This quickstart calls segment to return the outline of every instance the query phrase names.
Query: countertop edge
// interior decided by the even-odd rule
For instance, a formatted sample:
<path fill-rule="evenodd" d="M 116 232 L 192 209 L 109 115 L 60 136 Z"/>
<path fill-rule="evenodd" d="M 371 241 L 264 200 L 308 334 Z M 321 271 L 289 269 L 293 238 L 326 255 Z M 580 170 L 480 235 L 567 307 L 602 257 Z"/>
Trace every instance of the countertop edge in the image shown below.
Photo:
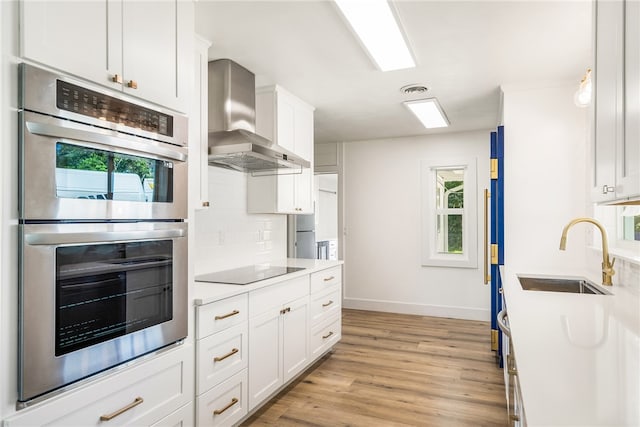
<path fill-rule="evenodd" d="M 301 267 L 305 269 L 260 281 L 246 285 L 222 284 L 205 282 L 194 280 L 193 297 L 192 296 L 193 305 L 198 306 L 208 304 L 213 302 L 249 292 L 279 283 L 284 281 L 301 277 L 344 264 L 343 260 L 313 260 L 288 258 L 284 260 L 271 262 L 268 264 L 276 266 Z"/>

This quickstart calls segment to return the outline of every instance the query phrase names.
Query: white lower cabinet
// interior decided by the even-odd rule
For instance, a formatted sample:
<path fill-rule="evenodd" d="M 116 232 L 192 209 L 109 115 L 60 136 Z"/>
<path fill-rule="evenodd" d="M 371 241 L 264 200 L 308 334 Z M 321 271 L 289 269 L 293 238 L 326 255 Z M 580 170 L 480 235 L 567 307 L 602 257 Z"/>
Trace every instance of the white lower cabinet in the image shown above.
<path fill-rule="evenodd" d="M 151 427 L 190 427 L 195 425 L 194 405 L 192 401 L 186 405 L 175 411 L 159 421 L 153 424 Z"/>
<path fill-rule="evenodd" d="M 196 421 L 198 426 L 230 426 L 243 418 L 247 413 L 248 320 L 248 297 L 245 293 L 196 307 L 196 317 Z"/>
<path fill-rule="evenodd" d="M 241 420 L 247 413 L 247 369 L 245 369 L 232 376 L 205 393 L 197 397 L 197 422 L 199 426 L 230 426 Z"/>
<path fill-rule="evenodd" d="M 341 336 L 342 269 L 339 265 L 290 279 L 285 279 L 274 284 L 196 307 L 196 396 L 196 426 L 229 426 L 238 424 L 336 344 Z"/>
<path fill-rule="evenodd" d="M 193 347 L 185 343 L 181 348 L 170 350 L 153 358 L 82 387 L 23 410 L 3 422 L 5 427 L 24 426 L 37 426 L 45 424 L 49 426 L 93 426 L 104 425 L 107 421 L 109 426 L 123 426 L 127 425 L 150 426 L 162 421 L 164 418 L 188 404 L 193 398 L 194 379 L 193 368 Z"/>
<path fill-rule="evenodd" d="M 308 295 L 277 307 L 269 309 L 265 312 L 249 319 L 249 408 L 252 409 L 276 391 L 284 384 L 301 372 L 308 364 Z M 262 297 L 270 298 L 269 294 Z M 308 293 L 308 283 L 305 290 Z"/>

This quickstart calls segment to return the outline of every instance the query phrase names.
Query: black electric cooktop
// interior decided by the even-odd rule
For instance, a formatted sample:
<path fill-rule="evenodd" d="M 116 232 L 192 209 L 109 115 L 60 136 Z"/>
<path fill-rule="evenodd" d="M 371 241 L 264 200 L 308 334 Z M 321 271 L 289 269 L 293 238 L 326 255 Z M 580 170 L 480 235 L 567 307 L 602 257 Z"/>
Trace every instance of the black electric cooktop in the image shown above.
<path fill-rule="evenodd" d="M 254 266 L 249 266 L 228 270 L 220 271 L 202 275 L 196 277 L 195 281 L 203 282 L 218 283 L 240 285 L 245 285 L 257 282 L 263 280 L 295 272 L 305 268 L 294 267 L 272 266 L 262 266 L 256 265 Z"/>

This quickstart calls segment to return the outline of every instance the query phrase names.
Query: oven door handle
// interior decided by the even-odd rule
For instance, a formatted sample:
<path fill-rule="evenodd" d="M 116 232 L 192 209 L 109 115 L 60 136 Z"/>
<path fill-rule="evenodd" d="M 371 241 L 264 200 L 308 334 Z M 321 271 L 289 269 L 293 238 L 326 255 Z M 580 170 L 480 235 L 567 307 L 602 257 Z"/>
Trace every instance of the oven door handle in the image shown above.
<path fill-rule="evenodd" d="M 182 229 L 169 229 L 167 230 L 150 230 L 116 231 L 84 232 L 59 232 L 43 233 L 39 232 L 25 233 L 24 238 L 25 243 L 32 245 L 57 245 L 66 244 L 95 243 L 140 240 L 152 240 L 176 238 L 186 237 L 186 230 Z"/>
<path fill-rule="evenodd" d="M 42 123 L 30 121 L 26 121 L 25 124 L 29 132 L 33 134 L 50 137 L 65 138 L 81 141 L 91 142 L 107 146 L 117 147 L 143 153 L 149 153 L 178 161 L 186 161 L 187 155 L 180 151 L 158 146 L 151 140 L 143 142 L 135 141 L 113 136 L 117 132 L 92 127 L 90 131 L 79 128 L 82 125 L 71 123 L 65 123 L 65 127 L 47 123 Z"/>

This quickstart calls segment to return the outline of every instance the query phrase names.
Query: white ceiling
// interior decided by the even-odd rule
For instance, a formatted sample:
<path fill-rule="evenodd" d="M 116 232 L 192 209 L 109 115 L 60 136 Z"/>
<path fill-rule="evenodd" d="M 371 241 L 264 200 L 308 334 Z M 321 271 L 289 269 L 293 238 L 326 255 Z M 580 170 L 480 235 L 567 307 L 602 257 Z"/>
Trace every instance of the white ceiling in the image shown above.
<path fill-rule="evenodd" d="M 577 84 L 591 62 L 591 0 L 551 1 L 455 1 L 394 1 L 394 5 L 417 63 L 417 68 L 385 72 L 377 70 L 332 1 L 233 1 L 201 0 L 196 3 L 196 32 L 212 42 L 208 59 L 230 58 L 255 73 L 257 86 L 277 83 L 315 107 L 315 142 L 348 141 L 494 128 L 498 122 L 499 102 L 499 85 L 535 85 L 541 82 L 573 81 Z M 447 129 L 425 130 L 411 113 L 401 104 L 403 100 L 437 96 L 452 125 Z M 400 87 L 419 82 L 429 88 L 427 94 L 411 96 L 401 93 Z"/>

